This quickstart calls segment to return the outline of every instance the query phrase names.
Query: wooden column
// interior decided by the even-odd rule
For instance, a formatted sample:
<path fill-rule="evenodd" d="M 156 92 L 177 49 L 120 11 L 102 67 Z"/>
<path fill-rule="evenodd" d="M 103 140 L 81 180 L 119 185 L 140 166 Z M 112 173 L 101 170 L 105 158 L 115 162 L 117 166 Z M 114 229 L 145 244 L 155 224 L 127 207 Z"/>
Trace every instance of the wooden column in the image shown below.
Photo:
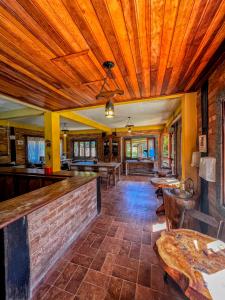
<path fill-rule="evenodd" d="M 181 157 L 182 167 L 182 179 L 186 179 L 190 177 L 194 180 L 195 184 L 197 181 L 197 172 L 196 168 L 191 167 L 192 152 L 196 151 L 197 131 L 197 93 L 187 93 L 182 98 L 181 115 L 182 113 L 182 130 L 181 143 L 182 141 L 181 149 L 182 153 Z"/>
<path fill-rule="evenodd" d="M 53 168 L 53 172 L 60 171 L 60 118 L 58 113 L 54 112 L 46 112 L 44 115 L 44 125 L 45 141 L 46 145 L 45 150 L 45 157 L 46 165 Z"/>
<path fill-rule="evenodd" d="M 1 282 L 0 287 L 0 298 L 3 299 L 17 300 L 19 299 L 28 300 L 30 297 L 30 263 L 29 250 L 28 231 L 27 218 L 23 217 L 0 230 L 0 278 Z"/>
<path fill-rule="evenodd" d="M 67 156 L 65 157 L 68 158 L 67 147 L 67 135 L 64 134 L 63 137 L 63 154 Z"/>

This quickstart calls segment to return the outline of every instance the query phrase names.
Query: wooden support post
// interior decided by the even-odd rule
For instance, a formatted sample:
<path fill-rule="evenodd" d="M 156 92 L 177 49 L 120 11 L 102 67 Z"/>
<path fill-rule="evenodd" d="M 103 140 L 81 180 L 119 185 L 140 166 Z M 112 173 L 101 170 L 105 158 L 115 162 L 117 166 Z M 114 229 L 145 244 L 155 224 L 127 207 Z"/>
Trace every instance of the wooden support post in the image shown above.
<path fill-rule="evenodd" d="M 44 115 L 44 122 L 45 144 L 45 157 L 46 165 L 50 167 L 52 167 L 53 172 L 60 171 L 60 118 L 58 113 L 54 112 L 46 112 Z"/>
<path fill-rule="evenodd" d="M 0 275 L 1 282 L 0 289 L 0 299 L 7 299 L 16 300 L 21 299 L 26 300 L 30 299 L 30 261 L 29 252 L 28 229 L 27 221 L 26 217 L 23 217 L 0 230 L 0 268 L 1 266 Z"/>
<path fill-rule="evenodd" d="M 67 147 L 67 135 L 63 135 L 63 154 L 67 156 L 65 157 L 68 158 Z"/>
<path fill-rule="evenodd" d="M 183 96 L 182 99 L 181 111 L 182 117 L 182 124 L 181 149 L 182 153 L 181 157 L 182 167 L 182 179 L 184 180 L 190 177 L 194 180 L 195 184 L 197 181 L 197 172 L 196 168 L 191 167 L 192 152 L 196 151 L 197 131 L 197 93 L 188 93 Z"/>

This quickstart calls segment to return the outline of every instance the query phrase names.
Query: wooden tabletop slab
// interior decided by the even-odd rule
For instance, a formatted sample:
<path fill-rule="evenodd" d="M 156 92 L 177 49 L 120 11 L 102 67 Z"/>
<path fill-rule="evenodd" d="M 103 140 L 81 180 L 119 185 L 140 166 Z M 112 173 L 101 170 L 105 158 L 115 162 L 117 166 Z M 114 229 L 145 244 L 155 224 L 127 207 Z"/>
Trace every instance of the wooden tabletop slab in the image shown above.
<path fill-rule="evenodd" d="M 169 177 L 155 177 L 151 179 L 151 183 L 156 187 L 161 188 L 159 187 L 164 188 L 175 188 L 180 186 L 180 181 L 178 179 Z"/>
<path fill-rule="evenodd" d="M 172 277 L 183 290 L 186 296 L 192 299 L 204 300 L 219 299 L 223 299 L 222 294 L 217 296 L 218 291 L 223 289 L 225 294 L 225 244 L 221 241 L 215 239 L 211 237 L 192 230 L 184 229 L 176 229 L 178 230 L 165 231 L 161 233 L 161 237 L 156 241 L 155 250 L 160 259 L 160 262 L 165 271 Z M 217 278 L 216 282 L 213 278 Z"/>

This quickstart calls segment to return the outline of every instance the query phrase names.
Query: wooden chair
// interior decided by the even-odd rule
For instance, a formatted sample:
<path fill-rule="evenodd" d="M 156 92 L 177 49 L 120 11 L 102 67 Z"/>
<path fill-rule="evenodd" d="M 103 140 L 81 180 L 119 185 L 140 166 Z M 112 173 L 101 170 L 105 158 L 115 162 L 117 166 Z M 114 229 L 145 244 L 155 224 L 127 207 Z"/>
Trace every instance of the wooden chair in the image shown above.
<path fill-rule="evenodd" d="M 78 166 L 70 165 L 69 168 L 69 170 L 74 171 L 79 171 L 79 167 Z"/>
<path fill-rule="evenodd" d="M 211 216 L 199 211 L 195 209 L 190 209 L 192 210 L 185 210 L 185 217 L 188 216 L 199 221 L 208 225 L 216 229 L 216 238 L 218 238 L 219 239 L 221 237 L 224 225 L 224 221 L 222 220 L 218 220 L 215 218 Z M 179 225 L 182 227 L 183 227 L 183 222 Z M 184 221 L 184 217 L 183 220 Z"/>
<path fill-rule="evenodd" d="M 110 184 L 111 175 L 108 169 L 109 168 L 99 167 L 98 172 L 99 170 L 100 181 L 102 184 L 105 179 L 106 183 L 106 187 L 108 190 L 108 188 Z"/>
<path fill-rule="evenodd" d="M 93 168 L 92 167 L 86 166 L 85 168 L 84 166 L 84 171 L 89 172 L 93 172 Z"/>

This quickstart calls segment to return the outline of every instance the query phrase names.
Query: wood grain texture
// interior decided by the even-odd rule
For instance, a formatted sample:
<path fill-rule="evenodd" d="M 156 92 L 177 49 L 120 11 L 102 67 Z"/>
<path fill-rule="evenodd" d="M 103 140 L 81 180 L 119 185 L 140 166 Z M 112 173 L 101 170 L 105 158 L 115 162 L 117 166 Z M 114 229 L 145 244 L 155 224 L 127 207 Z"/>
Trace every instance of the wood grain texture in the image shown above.
<path fill-rule="evenodd" d="M 56 172 L 49 176 L 45 175 L 43 169 L 21 169 L 5 168 L 1 168 L 0 172 L 2 176 L 7 175 L 18 176 L 23 175 L 36 177 L 37 179 L 41 177 L 48 179 L 49 178 L 61 178 L 62 180 L 53 184 L 44 187 L 8 200 L 4 201 L 0 203 L 0 209 L 1 213 L 0 217 L 0 228 L 2 228 L 16 220 L 48 204 L 61 197 L 93 180 L 96 180 L 97 176 L 94 172 L 87 172 L 65 171 Z"/>
<path fill-rule="evenodd" d="M 104 103 L 104 99 L 96 100 L 95 96 L 99 91 L 105 74 L 102 64 L 105 60 L 112 60 L 117 64 L 113 71 L 119 87 L 125 91 L 124 95 L 114 98 L 117 102 L 170 94 L 184 91 L 188 92 L 202 72 L 224 39 L 225 35 L 225 0 L 196 1 L 192 0 L 90 0 L 0 0 L 0 93 L 14 97 L 24 102 L 30 103 L 51 110 L 57 110 L 90 106 Z M 115 89 L 115 83 L 109 82 L 106 89 Z"/>
<path fill-rule="evenodd" d="M 214 299 L 211 294 L 203 277 L 204 273 L 210 276 L 217 272 L 224 270 L 225 266 L 225 262 L 224 249 L 215 253 L 207 250 L 207 245 L 212 242 L 217 241 L 208 235 L 204 235 L 196 231 L 184 229 L 176 229 L 178 230 L 165 231 L 161 233 L 161 237 L 157 240 L 154 248 L 160 259 L 160 263 L 163 268 L 175 281 L 181 288 L 189 299 L 209 300 Z M 214 286 L 215 289 L 220 288 L 219 283 L 217 287 L 215 281 Z M 197 244 L 198 248 L 195 247 L 194 240 Z M 209 285 L 211 289 L 213 288 Z"/>

